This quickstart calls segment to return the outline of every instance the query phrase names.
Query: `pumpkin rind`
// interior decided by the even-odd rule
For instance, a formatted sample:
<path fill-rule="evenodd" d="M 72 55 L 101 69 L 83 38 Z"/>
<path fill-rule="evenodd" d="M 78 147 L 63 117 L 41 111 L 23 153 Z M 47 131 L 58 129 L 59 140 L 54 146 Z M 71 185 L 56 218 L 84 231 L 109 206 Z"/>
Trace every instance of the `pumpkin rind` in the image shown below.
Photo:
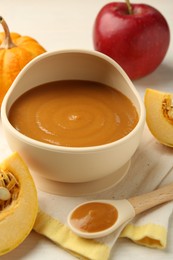
<path fill-rule="evenodd" d="M 6 25 L 6 31 L 10 34 L 8 35 L 7 35 L 3 32 L 0 33 L 0 107 L 4 96 L 11 85 L 18 74 L 27 63 L 37 56 L 45 52 L 46 50 L 34 39 L 28 36 L 22 36 L 19 34 L 14 32 L 10 33 L 8 30 L 8 26 L 7 25 L 2 17 L 0 17 L 0 23 L 5 27 Z M 14 44 L 14 47 L 2 47 L 2 43 L 4 42 L 5 37 L 10 37 L 11 43 Z"/>
<path fill-rule="evenodd" d="M 3 210 L 0 213 L 0 256 L 14 249 L 28 236 L 32 229 L 34 225 L 38 211 L 38 204 L 37 191 L 34 182 L 30 173 L 25 163 L 17 153 L 13 153 L 13 154 L 3 161 L 0 165 L 0 169 L 5 170 L 3 171 L 8 171 L 14 175 L 18 181 L 20 185 L 20 190 L 18 196 L 19 197 Z"/>

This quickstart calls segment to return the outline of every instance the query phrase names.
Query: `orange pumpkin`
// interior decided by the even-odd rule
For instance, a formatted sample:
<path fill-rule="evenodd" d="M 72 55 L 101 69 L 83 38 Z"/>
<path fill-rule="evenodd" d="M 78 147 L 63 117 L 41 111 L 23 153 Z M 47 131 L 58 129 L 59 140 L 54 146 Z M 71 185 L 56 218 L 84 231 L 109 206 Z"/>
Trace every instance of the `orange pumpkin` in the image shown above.
<path fill-rule="evenodd" d="M 45 52 L 46 50 L 34 39 L 30 37 L 26 36 L 21 36 L 20 34 L 16 33 L 10 33 L 8 26 L 4 19 L 0 15 L 0 23 L 5 31 L 0 33 L 0 107 L 4 96 L 14 80 L 23 67 L 30 61 L 37 56 Z"/>

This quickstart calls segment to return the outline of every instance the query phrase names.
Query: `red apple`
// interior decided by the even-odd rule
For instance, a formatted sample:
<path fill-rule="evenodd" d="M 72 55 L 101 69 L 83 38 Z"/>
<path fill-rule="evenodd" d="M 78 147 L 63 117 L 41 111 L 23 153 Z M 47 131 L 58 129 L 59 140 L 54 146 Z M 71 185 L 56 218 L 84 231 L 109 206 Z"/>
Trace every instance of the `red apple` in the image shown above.
<path fill-rule="evenodd" d="M 127 3 L 113 2 L 104 6 L 97 15 L 94 25 L 93 32 L 93 41 L 95 50 L 99 51 L 113 58 L 126 72 L 131 79 L 135 79 L 140 78 L 154 71 L 161 63 L 167 52 L 170 40 L 170 31 L 166 20 L 160 12 L 151 6 L 144 4 L 131 4 L 131 14 L 130 12 Z"/>

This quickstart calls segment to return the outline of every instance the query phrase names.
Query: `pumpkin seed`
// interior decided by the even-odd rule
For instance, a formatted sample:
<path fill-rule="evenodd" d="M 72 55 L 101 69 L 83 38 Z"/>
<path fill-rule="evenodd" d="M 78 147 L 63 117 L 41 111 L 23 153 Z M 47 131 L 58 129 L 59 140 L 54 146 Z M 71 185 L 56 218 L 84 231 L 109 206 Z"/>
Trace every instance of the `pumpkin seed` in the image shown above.
<path fill-rule="evenodd" d="M 5 170 L 0 169 L 0 212 L 8 206 L 15 200 L 19 197 L 18 196 L 20 190 L 20 186 L 16 178 L 13 174 L 8 171 L 3 171 Z"/>
<path fill-rule="evenodd" d="M 162 108 L 163 114 L 170 122 L 171 123 L 173 124 L 173 96 L 171 95 L 165 95 L 165 96 L 162 102 Z"/>
<path fill-rule="evenodd" d="M 1 200 L 5 201 L 10 199 L 11 198 L 11 194 L 8 189 L 4 187 L 0 187 L 0 200 Z"/>

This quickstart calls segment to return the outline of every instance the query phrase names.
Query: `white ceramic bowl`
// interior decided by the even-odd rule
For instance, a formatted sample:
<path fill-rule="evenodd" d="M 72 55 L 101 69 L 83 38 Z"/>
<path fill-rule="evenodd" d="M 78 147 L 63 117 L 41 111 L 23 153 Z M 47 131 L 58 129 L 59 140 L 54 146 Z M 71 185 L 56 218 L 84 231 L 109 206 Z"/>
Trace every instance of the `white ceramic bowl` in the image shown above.
<path fill-rule="evenodd" d="M 1 115 L 3 127 L 8 144 L 13 151 L 18 151 L 27 163 L 33 173 L 41 178 L 59 182 L 72 183 L 77 183 L 88 182 L 100 179 L 109 175 L 124 166 L 131 158 L 139 145 L 145 121 L 145 111 L 143 103 L 140 98 L 136 89 L 126 74 L 118 64 L 110 58 L 105 55 L 95 51 L 81 50 L 63 50 L 44 53 L 33 60 L 19 73 L 5 97 L 1 109 Z M 75 79 L 97 81 L 106 84 L 117 89 L 125 95 L 134 103 L 139 115 L 139 121 L 135 128 L 128 135 L 117 141 L 103 145 L 91 147 L 76 148 L 56 146 L 40 142 L 32 139 L 18 132 L 10 123 L 8 119 L 8 113 L 11 106 L 18 97 L 29 89 L 47 82 L 60 80 Z M 116 178 L 121 178 L 121 176 Z"/>

